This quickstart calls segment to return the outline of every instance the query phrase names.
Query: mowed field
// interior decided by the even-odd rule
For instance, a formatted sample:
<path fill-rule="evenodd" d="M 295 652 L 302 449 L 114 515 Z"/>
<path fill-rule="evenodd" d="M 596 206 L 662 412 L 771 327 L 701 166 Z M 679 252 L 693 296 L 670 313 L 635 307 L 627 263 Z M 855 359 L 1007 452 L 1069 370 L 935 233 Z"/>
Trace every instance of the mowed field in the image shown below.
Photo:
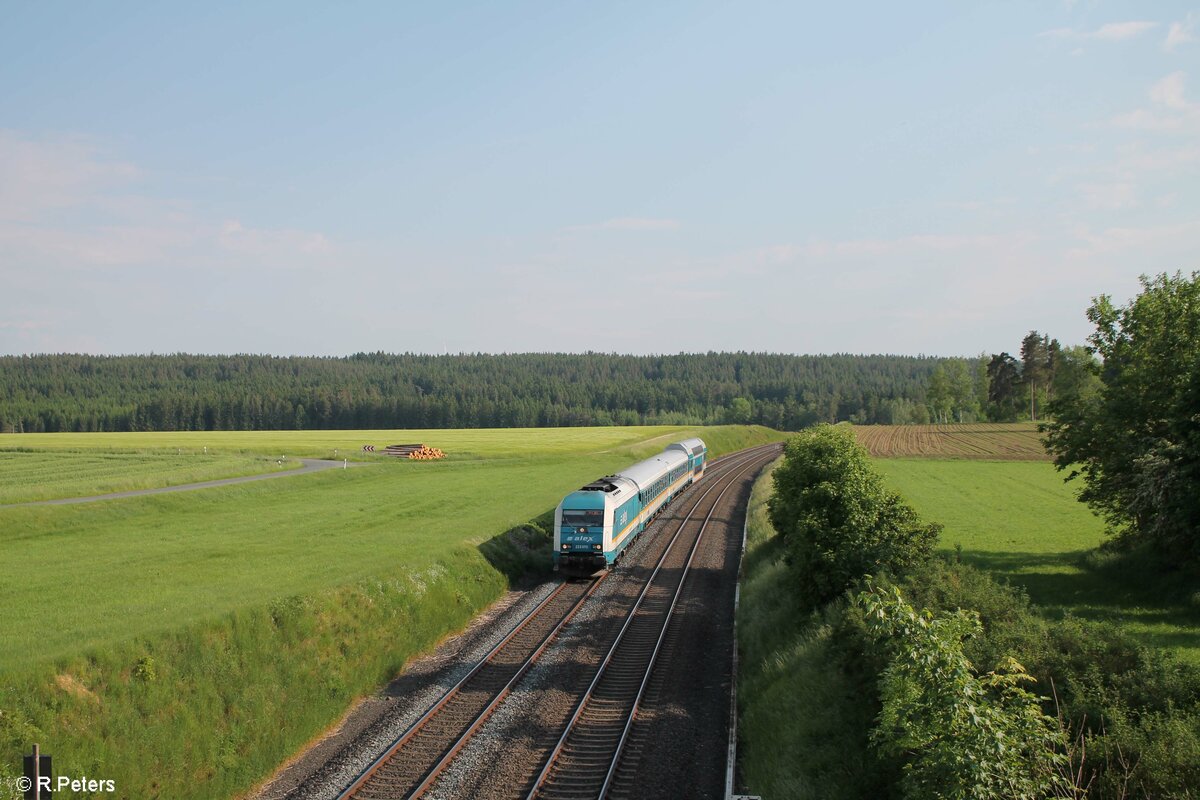
<path fill-rule="evenodd" d="M 1016 460 L 1010 443 L 1021 434 L 1015 429 L 1010 438 L 1003 429 L 992 433 L 998 449 L 990 461 L 986 452 L 966 458 L 876 458 L 875 463 L 890 484 L 912 504 L 924 518 L 944 525 L 940 546 L 949 552 L 960 546 L 963 559 L 1023 587 L 1034 601 L 1050 614 L 1067 614 L 1117 622 L 1148 645 L 1172 649 L 1190 660 L 1200 661 L 1200 609 L 1175 591 L 1165 591 L 1158 575 L 1112 569 L 1092 552 L 1105 538 L 1103 522 L 1074 496 L 1079 486 L 1063 482 L 1063 475 L 1044 459 Z"/>
<path fill-rule="evenodd" d="M 463 543 L 479 543 L 554 506 L 566 492 L 599 475 L 620 468 L 674 440 L 700 433 L 716 453 L 779 436 L 764 429 L 591 428 L 587 429 L 286 433 L 29 435 L 0 437 L 0 447 L 20 446 L 36 453 L 0 453 L 0 459 L 32 457 L 36 465 L 54 464 L 42 495 L 85 495 L 140 481 L 159 457 L 175 467 L 191 459 L 210 468 L 194 473 L 199 480 L 237 473 L 259 461 L 230 454 L 252 451 L 298 455 L 326 455 L 368 442 L 423 441 L 451 453 L 445 461 L 423 462 L 377 457 L 375 465 L 184 493 L 113 500 L 74 506 L 0 506 L 0 560 L 6 574 L 0 592 L 0 670 L 76 653 L 122 638 L 147 635 L 254 604 L 349 583 L 396 565 L 418 572 Z M 0 497 L 29 497 L 31 490 L 20 469 L 0 469 Z M 110 461 L 104 454 L 111 448 L 143 455 Z M 193 452 L 181 461 L 175 451 L 186 442 Z"/>
<path fill-rule="evenodd" d="M 984 423 L 979 424 L 854 426 L 854 430 L 859 442 L 872 456 L 880 458 L 905 457 L 933 457 L 963 459 L 1010 460 L 1050 460 L 1043 447 L 1036 423 Z"/>
<path fill-rule="evenodd" d="M 392 457 L 362 450 L 368 444 L 380 451 L 389 444 L 424 443 L 445 450 L 450 461 L 600 454 L 658 440 L 667 443 L 680 428 L 662 426 L 653 428 L 478 429 L 470 430 L 241 432 L 86 433 L 0 435 L 0 505 L 155 488 L 298 468 L 298 458 L 309 457 L 383 463 L 395 461 Z"/>
<path fill-rule="evenodd" d="M 302 466 L 297 459 L 282 463 L 276 458 L 236 455 L 164 453 L 54 452 L 37 451 L 29 452 L 0 450 L 0 505 L 165 487 L 224 478 L 283 471 Z"/>

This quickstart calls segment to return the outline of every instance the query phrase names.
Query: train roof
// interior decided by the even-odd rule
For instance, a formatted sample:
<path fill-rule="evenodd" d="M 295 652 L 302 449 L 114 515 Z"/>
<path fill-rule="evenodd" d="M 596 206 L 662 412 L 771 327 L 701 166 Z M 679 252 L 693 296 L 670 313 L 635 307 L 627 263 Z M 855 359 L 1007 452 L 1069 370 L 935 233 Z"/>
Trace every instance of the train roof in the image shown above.
<path fill-rule="evenodd" d="M 637 492 L 637 485 L 620 474 L 603 476 L 583 486 L 576 492 L 595 493 L 600 496 L 622 497 L 627 490 Z"/>
<path fill-rule="evenodd" d="M 703 440 L 697 437 L 693 437 L 685 440 L 668 445 L 667 450 L 682 450 L 694 456 L 705 452 L 707 448 Z"/>
<path fill-rule="evenodd" d="M 676 450 L 667 450 L 654 457 L 645 460 L 617 473 L 618 477 L 625 478 L 633 482 L 638 486 L 639 490 L 648 486 L 669 470 L 687 463 L 686 455 Z"/>

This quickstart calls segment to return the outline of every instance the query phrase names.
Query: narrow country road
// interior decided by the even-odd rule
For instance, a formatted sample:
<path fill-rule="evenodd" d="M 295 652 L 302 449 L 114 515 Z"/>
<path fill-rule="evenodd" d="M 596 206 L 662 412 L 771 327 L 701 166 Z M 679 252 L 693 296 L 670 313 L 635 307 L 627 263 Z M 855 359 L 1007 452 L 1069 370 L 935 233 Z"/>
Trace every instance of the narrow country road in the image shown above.
<path fill-rule="evenodd" d="M 0 508 L 41 505 L 67 505 L 165 493 L 189 491 L 255 481 L 288 477 L 336 468 L 342 468 L 347 462 L 322 459 L 301 458 L 304 467 L 286 471 L 222 479 L 150 489 L 136 490 L 89 496 L 0 505 Z M 348 462 L 348 467 L 370 466 L 362 462 Z"/>

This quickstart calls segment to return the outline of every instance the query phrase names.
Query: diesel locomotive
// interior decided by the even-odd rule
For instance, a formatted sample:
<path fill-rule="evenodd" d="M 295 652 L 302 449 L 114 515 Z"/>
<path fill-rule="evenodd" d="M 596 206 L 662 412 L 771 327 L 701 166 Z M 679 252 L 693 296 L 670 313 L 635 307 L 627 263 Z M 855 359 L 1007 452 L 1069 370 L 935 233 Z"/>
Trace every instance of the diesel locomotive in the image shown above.
<path fill-rule="evenodd" d="M 556 509 L 554 520 L 554 569 L 575 574 L 585 574 L 612 567 L 623 551 L 648 524 L 653 516 L 689 485 L 702 477 L 707 459 L 707 448 L 702 439 L 692 438 L 668 445 L 663 452 L 615 474 L 602 477 L 567 495 Z"/>

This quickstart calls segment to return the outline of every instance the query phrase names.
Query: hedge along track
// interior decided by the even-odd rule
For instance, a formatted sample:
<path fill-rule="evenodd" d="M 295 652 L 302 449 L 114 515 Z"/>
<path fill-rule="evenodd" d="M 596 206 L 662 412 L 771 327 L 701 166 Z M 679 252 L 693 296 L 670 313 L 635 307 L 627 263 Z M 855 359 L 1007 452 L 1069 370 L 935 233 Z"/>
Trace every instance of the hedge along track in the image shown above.
<path fill-rule="evenodd" d="M 458 683 L 450 689 L 418 720 L 363 771 L 338 797 L 363 799 L 419 797 L 432 784 L 470 738 L 511 691 L 556 636 L 600 585 L 602 577 L 583 581 L 564 581 L 536 607 Z M 713 479 L 719 479 L 754 457 L 760 447 L 712 461 L 707 469 L 721 473 Z M 696 501 L 675 532 L 677 538 L 695 509 L 714 487 L 710 487 Z"/>
<path fill-rule="evenodd" d="M 704 534 L 724 495 L 748 472 L 759 469 L 777 454 L 773 447 L 765 458 L 757 454 L 722 476 L 720 491 L 691 540 L 678 538 L 687 524 L 681 526 L 631 611 L 528 794 L 528 798 L 601 798 L 607 794 L 620 764 L 622 752 L 664 640 L 690 566 Z"/>

